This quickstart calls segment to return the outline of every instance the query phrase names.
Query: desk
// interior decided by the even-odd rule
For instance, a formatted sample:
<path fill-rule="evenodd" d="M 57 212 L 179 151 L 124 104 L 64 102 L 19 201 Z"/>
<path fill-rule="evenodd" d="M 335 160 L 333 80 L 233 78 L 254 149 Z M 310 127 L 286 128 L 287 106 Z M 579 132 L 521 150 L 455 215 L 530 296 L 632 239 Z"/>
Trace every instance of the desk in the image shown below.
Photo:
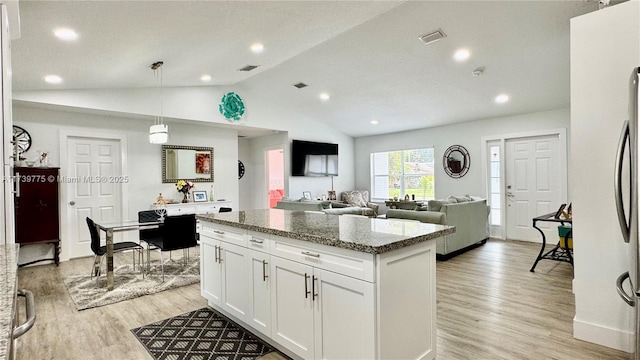
<path fill-rule="evenodd" d="M 565 247 L 561 247 L 559 241 L 554 248 L 546 253 L 544 253 L 546 242 L 546 237 L 543 231 L 535 225 L 539 222 L 551 222 L 560 223 L 561 225 L 572 224 L 572 219 L 559 219 L 555 218 L 555 212 L 533 218 L 533 228 L 539 231 L 542 236 L 542 244 L 541 249 L 530 271 L 534 272 L 535 268 L 540 260 L 544 259 L 567 262 L 573 266 L 573 261 L 572 250 L 568 246 L 568 238 L 571 237 L 572 232 L 570 230 L 565 236 Z"/>
<path fill-rule="evenodd" d="M 106 243 L 107 251 L 106 255 L 107 271 L 107 286 L 108 290 L 113 290 L 114 285 L 113 262 L 113 233 L 117 232 L 137 230 L 148 227 L 156 227 L 162 223 L 160 221 L 152 222 L 124 221 L 120 221 L 118 222 L 105 222 L 100 224 L 96 223 L 96 227 L 100 233 L 100 230 L 105 231 L 106 235 Z M 99 266 L 99 258 L 96 258 L 97 266 Z"/>

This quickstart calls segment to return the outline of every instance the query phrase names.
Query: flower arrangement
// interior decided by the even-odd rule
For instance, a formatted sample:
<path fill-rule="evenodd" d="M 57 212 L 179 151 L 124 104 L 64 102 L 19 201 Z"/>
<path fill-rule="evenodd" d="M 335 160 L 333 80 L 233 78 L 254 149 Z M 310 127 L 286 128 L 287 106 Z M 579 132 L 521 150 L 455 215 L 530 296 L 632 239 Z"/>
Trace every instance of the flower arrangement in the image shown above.
<path fill-rule="evenodd" d="M 183 180 L 178 180 L 176 184 L 176 187 L 178 191 L 183 193 L 184 194 L 184 198 L 182 202 L 188 202 L 188 195 L 190 191 L 195 185 L 194 183 L 189 181 Z"/>

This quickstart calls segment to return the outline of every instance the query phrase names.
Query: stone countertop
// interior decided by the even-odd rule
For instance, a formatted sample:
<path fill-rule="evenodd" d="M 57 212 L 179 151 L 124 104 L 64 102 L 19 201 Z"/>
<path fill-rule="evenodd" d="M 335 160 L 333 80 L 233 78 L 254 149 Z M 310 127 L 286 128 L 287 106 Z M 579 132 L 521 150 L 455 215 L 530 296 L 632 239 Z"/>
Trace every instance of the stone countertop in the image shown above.
<path fill-rule="evenodd" d="M 197 215 L 201 220 L 234 227 L 332 246 L 358 251 L 375 254 L 383 253 L 440 237 L 455 232 L 455 227 L 451 226 L 404 221 L 399 219 L 384 219 L 350 216 L 344 216 L 275 209 L 260 209 L 256 210 Z"/>
<path fill-rule="evenodd" d="M 17 279 L 18 257 L 19 245 L 0 245 L 0 360 L 9 359 L 10 343 L 12 340 L 15 299 L 17 288 Z"/>

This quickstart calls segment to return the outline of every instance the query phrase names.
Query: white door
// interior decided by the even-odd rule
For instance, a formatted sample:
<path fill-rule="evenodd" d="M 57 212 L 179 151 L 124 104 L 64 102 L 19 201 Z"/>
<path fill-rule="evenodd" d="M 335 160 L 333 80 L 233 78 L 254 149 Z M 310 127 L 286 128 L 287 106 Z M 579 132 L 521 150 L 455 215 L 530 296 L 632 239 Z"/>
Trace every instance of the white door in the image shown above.
<path fill-rule="evenodd" d="M 209 303 L 220 305 L 221 303 L 221 289 L 222 269 L 221 265 L 218 261 L 218 249 L 221 241 L 200 234 L 200 246 L 201 256 L 200 260 L 201 278 L 201 295 L 207 299 Z"/>
<path fill-rule="evenodd" d="M 247 263 L 247 249 L 239 246 L 221 242 L 219 253 L 219 260 L 222 264 L 222 307 L 232 315 L 241 320 L 247 322 L 247 312 L 249 301 L 249 292 L 248 285 L 249 283 Z"/>
<path fill-rule="evenodd" d="M 375 303 L 374 284 L 331 272 L 315 268 L 312 288 L 313 294 L 315 337 L 315 359 L 375 359 Z"/>
<path fill-rule="evenodd" d="M 506 216 L 507 239 L 541 242 L 541 235 L 532 226 L 532 218 L 556 211 L 562 202 L 561 187 L 565 171 L 562 167 L 558 135 L 545 136 L 532 138 L 506 140 L 506 203 L 507 207 Z M 539 227 L 545 231 L 548 240 L 552 241 L 557 238 L 557 228 L 549 223 L 540 223 Z"/>
<path fill-rule="evenodd" d="M 249 249 L 248 254 L 249 267 L 250 303 L 248 314 L 248 324 L 267 336 L 271 336 L 271 303 L 270 298 L 271 294 L 270 277 L 270 255 L 265 253 Z"/>
<path fill-rule="evenodd" d="M 313 267 L 273 256 L 271 261 L 272 289 L 271 293 L 272 331 L 272 339 L 304 359 L 314 359 L 314 341 L 313 306 L 311 292 L 311 278 L 313 274 Z"/>
<path fill-rule="evenodd" d="M 68 245 L 69 257 L 74 258 L 86 256 L 93 254 L 90 248 L 90 238 L 85 218 L 89 217 L 96 222 L 106 222 L 122 220 L 122 188 L 123 184 L 120 180 L 122 172 L 121 157 L 121 140 L 77 137 L 69 136 L 67 140 L 67 168 L 63 169 L 67 188 L 67 201 L 70 239 L 67 241 Z"/>

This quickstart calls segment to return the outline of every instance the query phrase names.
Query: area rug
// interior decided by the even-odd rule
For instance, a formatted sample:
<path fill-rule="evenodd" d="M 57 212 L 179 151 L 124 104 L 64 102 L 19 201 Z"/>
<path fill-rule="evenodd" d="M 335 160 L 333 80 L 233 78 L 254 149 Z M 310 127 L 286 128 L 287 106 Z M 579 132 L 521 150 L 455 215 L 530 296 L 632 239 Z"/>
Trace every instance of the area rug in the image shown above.
<path fill-rule="evenodd" d="M 130 330 L 142 344 L 154 359 L 188 360 L 214 360 L 253 360 L 274 350 L 238 325 L 228 320 L 209 308 L 203 308 L 194 311 Z"/>
<path fill-rule="evenodd" d="M 106 275 L 103 271 L 96 286 L 96 278 L 90 279 L 89 274 L 69 276 L 63 279 L 69 293 L 78 311 L 115 303 L 199 282 L 200 278 L 199 271 L 199 256 L 190 256 L 187 266 L 183 265 L 182 259 L 166 260 L 164 265 L 165 281 L 162 281 L 160 261 L 151 262 L 151 272 L 143 278 L 137 266 L 134 272 L 131 264 L 118 266 L 114 271 L 114 289 L 108 292 L 106 288 Z"/>

